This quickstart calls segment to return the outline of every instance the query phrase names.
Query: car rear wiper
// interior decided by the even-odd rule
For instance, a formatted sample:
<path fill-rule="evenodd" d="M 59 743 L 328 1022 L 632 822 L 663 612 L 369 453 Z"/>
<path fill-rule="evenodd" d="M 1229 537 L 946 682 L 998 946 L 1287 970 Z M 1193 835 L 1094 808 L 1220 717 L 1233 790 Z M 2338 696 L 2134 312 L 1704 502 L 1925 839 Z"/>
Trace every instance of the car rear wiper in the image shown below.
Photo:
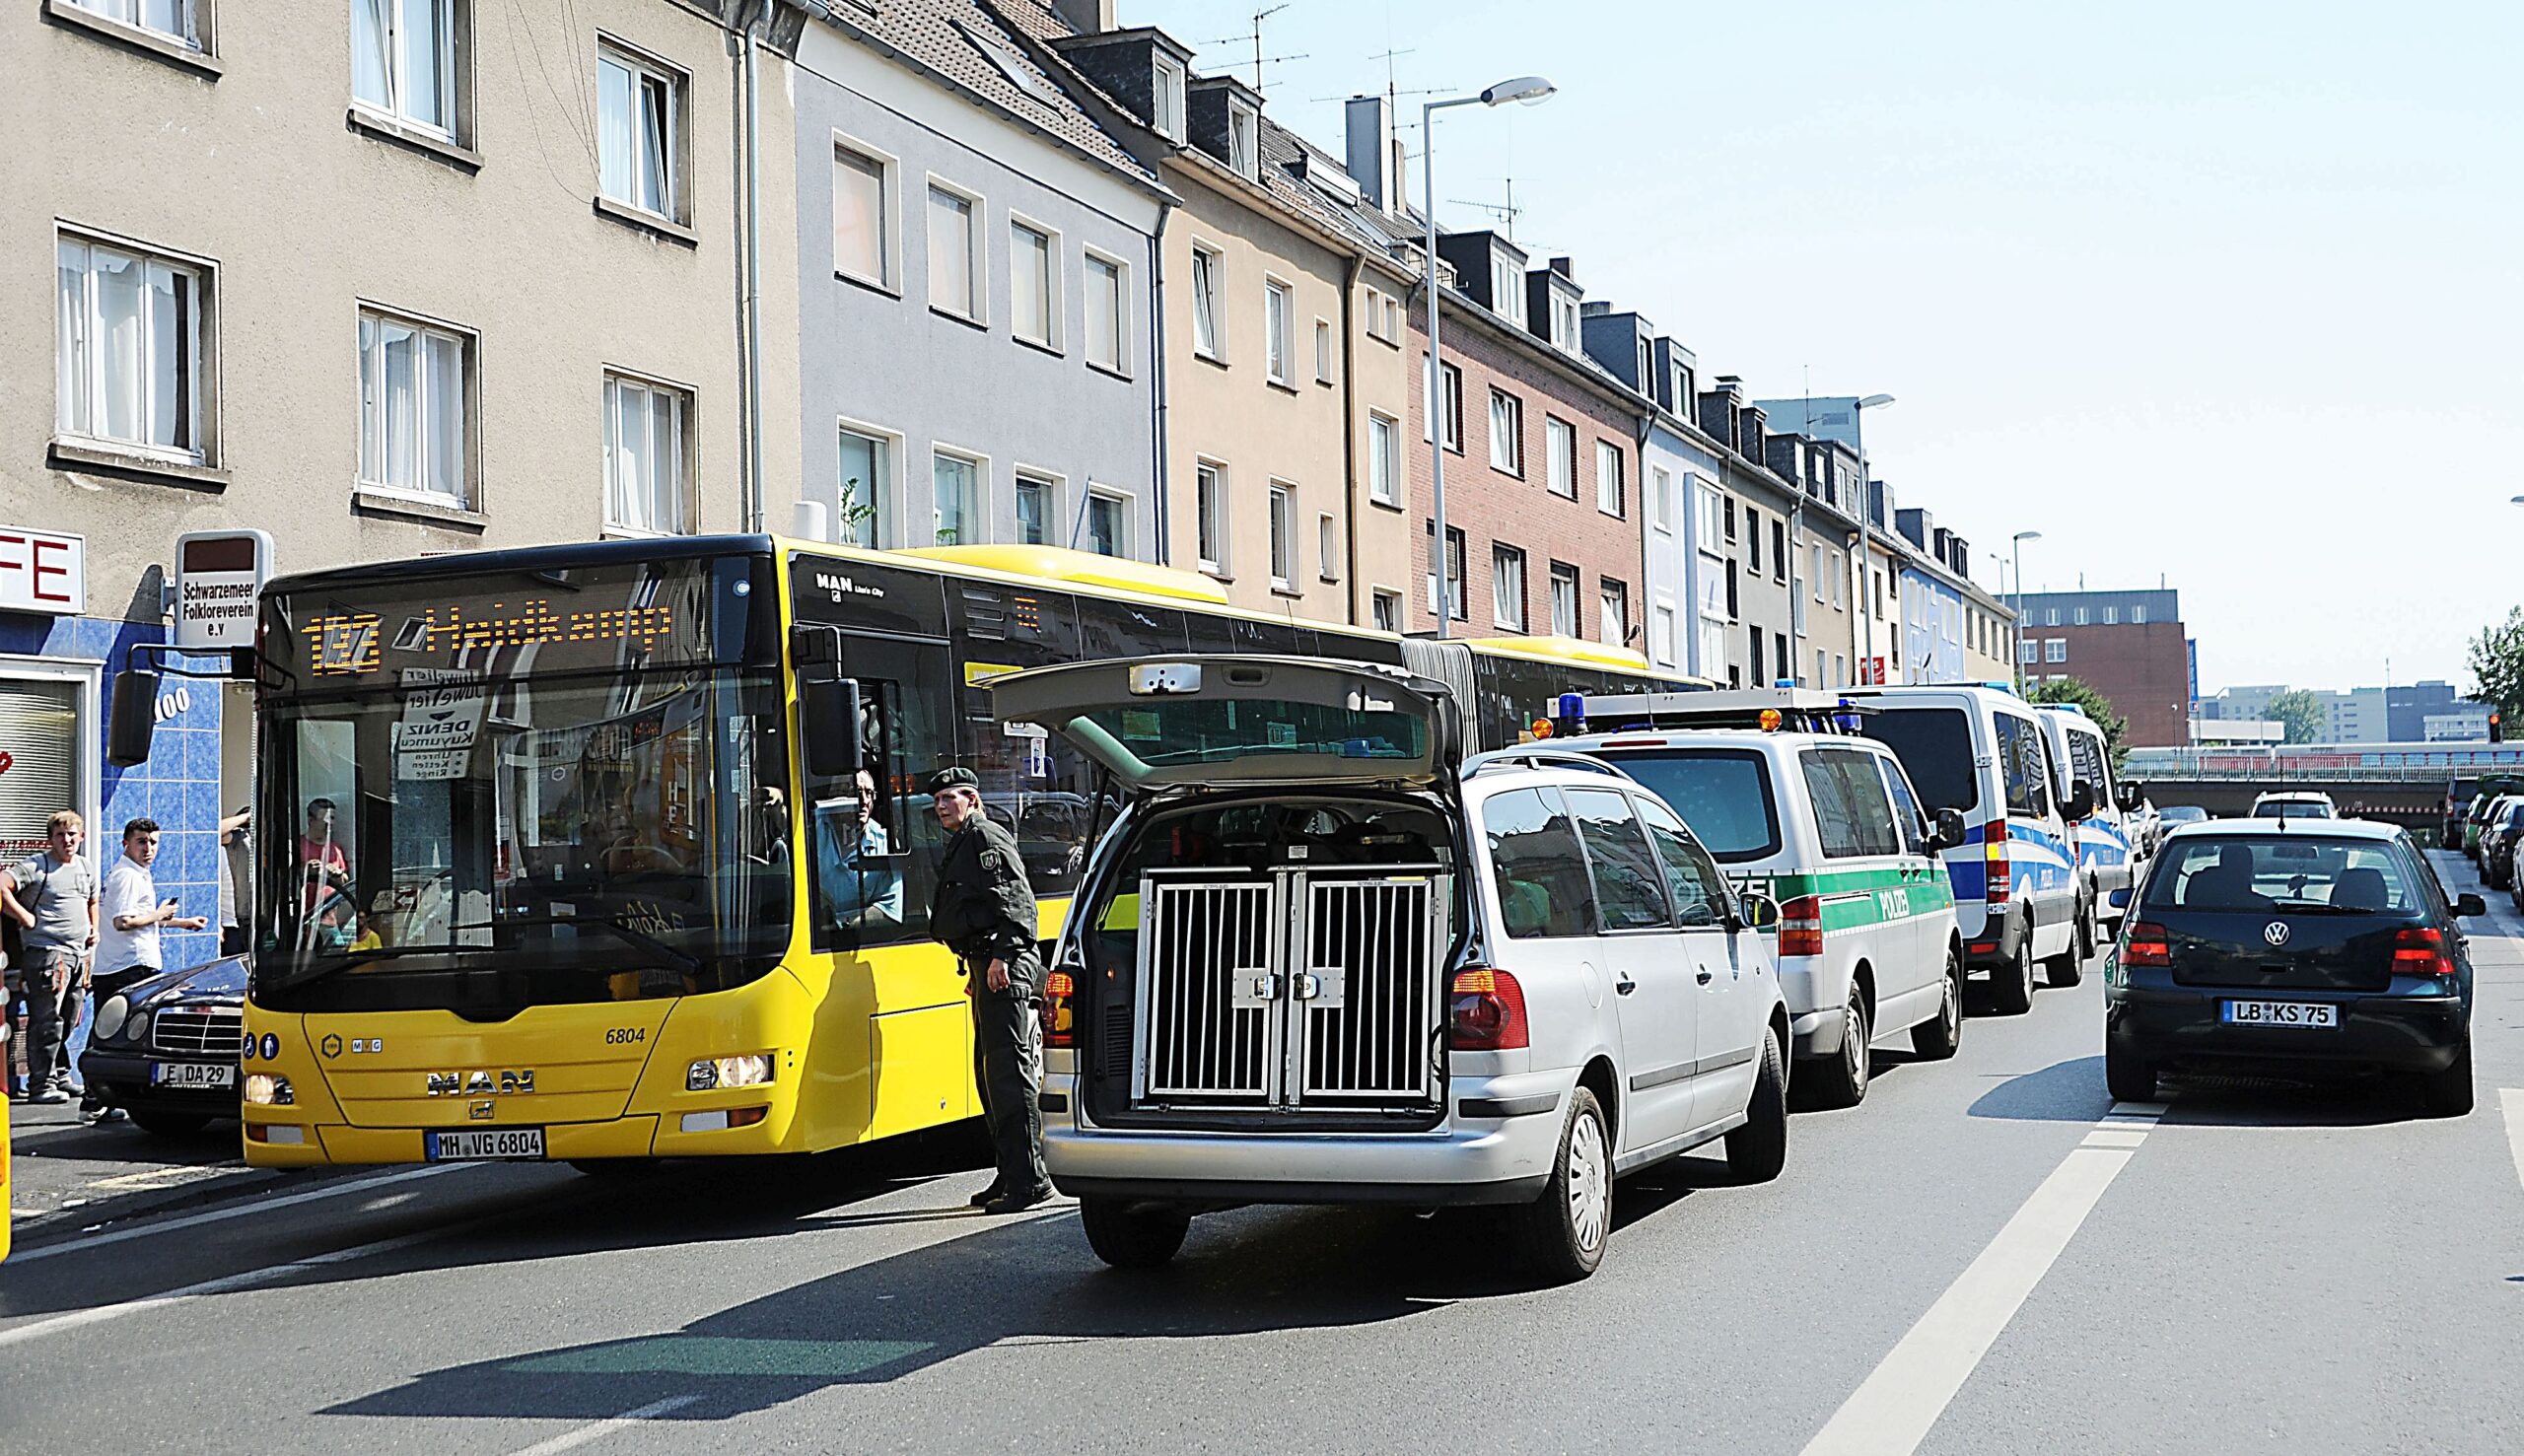
<path fill-rule="evenodd" d="M 698 977 L 705 967 L 697 956 L 668 944 L 610 916 L 569 916 L 541 915 L 537 916 L 503 916 L 490 921 L 454 926 L 453 931 L 491 930 L 512 926 L 569 926 L 592 925 L 611 932 L 631 945 L 670 961 L 687 975 Z"/>

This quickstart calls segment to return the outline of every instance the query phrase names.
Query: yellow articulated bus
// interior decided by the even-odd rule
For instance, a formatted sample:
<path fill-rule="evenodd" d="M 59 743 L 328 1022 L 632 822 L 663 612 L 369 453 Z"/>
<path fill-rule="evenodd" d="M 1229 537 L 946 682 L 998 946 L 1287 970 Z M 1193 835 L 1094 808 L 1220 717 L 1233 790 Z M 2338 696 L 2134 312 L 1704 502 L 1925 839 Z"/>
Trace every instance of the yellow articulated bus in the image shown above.
<path fill-rule="evenodd" d="M 1650 677 L 1635 653 L 1550 639 L 1437 644 L 1234 610 L 1206 577 L 1054 548 L 1010 546 L 876 552 L 758 535 L 466 553 L 278 579 L 265 589 L 258 641 L 258 907 L 243 1067 L 245 1156 L 255 1166 L 493 1158 L 603 1160 L 824 1150 L 975 1116 L 969 1013 L 955 961 L 925 934 L 939 829 L 921 785 L 947 762 L 975 767 L 989 806 L 1017 836 L 1052 936 L 1113 801 L 1089 765 L 1034 727 L 995 722 L 980 680 L 1013 668 L 1163 651 L 1317 654 L 1414 665 L 1458 684 L 1484 746 L 1515 741 L 1562 694 L 1699 686 Z"/>

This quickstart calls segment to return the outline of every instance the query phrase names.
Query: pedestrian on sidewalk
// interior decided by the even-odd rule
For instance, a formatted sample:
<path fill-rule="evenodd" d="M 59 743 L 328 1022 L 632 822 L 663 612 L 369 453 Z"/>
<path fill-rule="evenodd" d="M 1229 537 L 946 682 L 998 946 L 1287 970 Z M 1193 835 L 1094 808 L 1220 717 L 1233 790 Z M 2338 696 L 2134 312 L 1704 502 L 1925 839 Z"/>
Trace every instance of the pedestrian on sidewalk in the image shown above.
<path fill-rule="evenodd" d="M 66 1032 L 78 1010 L 88 974 L 88 956 L 97 942 L 98 881 L 87 861 L 78 854 L 84 838 L 84 820 L 75 810 L 61 809 L 48 817 L 46 850 L 0 871 L 0 911 L 19 923 L 25 963 L 20 969 L 28 1007 L 27 1101 L 39 1104 L 67 1103 L 72 1078 L 64 1061 Z"/>
<path fill-rule="evenodd" d="M 161 826 L 144 816 L 127 821 L 122 835 L 122 854 L 105 875 L 102 899 L 102 921 L 92 978 L 93 996 L 96 1005 L 162 970 L 161 927 L 196 932 L 207 927 L 206 917 L 181 915 L 177 899 L 159 900 L 152 870 L 161 843 Z M 82 1098 L 82 1115 L 102 1121 L 119 1121 L 128 1116 L 123 1109 L 109 1106 L 101 1089 L 90 1087 Z"/>
<path fill-rule="evenodd" d="M 251 820 L 248 807 L 241 806 L 237 811 L 220 822 L 218 843 L 220 952 L 222 956 L 241 955 L 246 950 L 247 936 L 244 927 L 250 919 L 240 903 L 240 885 L 245 882 L 238 873 L 238 862 L 248 854 L 247 828 Z"/>
<path fill-rule="evenodd" d="M 1041 1203 L 1054 1194 L 1043 1164 L 1035 1002 L 1044 980 L 1037 945 L 1036 902 L 1014 836 L 1008 828 L 990 819 L 982 804 L 977 774 L 964 767 L 948 767 L 933 775 L 930 784 L 936 815 L 950 836 L 943 851 L 931 909 L 930 934 L 952 949 L 964 966 L 975 1021 L 976 1071 L 997 1161 L 997 1177 L 971 1201 L 991 1213 L 1013 1213 Z"/>

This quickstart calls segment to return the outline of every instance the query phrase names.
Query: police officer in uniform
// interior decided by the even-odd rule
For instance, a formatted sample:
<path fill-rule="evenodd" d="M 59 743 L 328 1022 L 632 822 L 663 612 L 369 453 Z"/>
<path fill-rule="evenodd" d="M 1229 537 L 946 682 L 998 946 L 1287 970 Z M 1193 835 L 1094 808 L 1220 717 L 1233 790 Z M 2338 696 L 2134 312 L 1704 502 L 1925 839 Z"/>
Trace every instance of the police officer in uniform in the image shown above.
<path fill-rule="evenodd" d="M 1045 979 L 1036 946 L 1036 904 L 1014 835 L 989 817 L 982 804 L 977 774 L 963 767 L 950 767 L 934 774 L 929 785 L 938 818 L 950 835 L 941 857 L 930 920 L 931 936 L 946 944 L 963 964 L 973 1005 L 978 1077 L 999 1171 L 992 1184 L 971 1201 L 991 1213 L 1014 1213 L 1053 1196 L 1041 1155 L 1042 1120 L 1036 1099 L 1039 1079 L 1035 1002 Z"/>

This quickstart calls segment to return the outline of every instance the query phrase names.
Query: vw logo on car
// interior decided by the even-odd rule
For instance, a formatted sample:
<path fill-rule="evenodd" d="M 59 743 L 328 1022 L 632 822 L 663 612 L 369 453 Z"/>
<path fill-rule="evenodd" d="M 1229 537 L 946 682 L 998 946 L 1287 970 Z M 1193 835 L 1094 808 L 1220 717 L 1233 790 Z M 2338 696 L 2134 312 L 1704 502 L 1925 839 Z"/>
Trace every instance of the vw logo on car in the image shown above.
<path fill-rule="evenodd" d="M 2275 947 L 2283 945 L 2287 942 L 2290 933 L 2288 925 L 2282 921 L 2274 921 L 2266 925 L 2263 934 L 2264 941 Z"/>

